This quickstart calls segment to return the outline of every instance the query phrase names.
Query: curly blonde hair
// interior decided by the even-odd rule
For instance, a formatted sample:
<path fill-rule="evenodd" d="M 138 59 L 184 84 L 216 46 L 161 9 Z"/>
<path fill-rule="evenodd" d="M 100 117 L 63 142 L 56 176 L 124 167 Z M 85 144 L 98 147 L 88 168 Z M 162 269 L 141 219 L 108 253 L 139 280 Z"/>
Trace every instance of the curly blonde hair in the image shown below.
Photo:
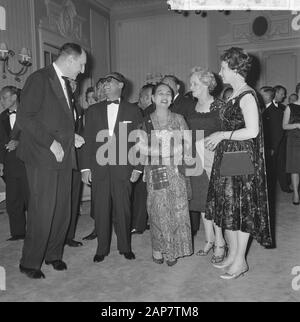
<path fill-rule="evenodd" d="M 191 76 L 194 75 L 198 78 L 199 81 L 208 87 L 208 90 L 210 94 L 213 92 L 217 85 L 216 79 L 213 73 L 208 70 L 208 69 L 200 67 L 201 66 L 195 66 L 197 67 L 193 67 L 191 71 Z"/>

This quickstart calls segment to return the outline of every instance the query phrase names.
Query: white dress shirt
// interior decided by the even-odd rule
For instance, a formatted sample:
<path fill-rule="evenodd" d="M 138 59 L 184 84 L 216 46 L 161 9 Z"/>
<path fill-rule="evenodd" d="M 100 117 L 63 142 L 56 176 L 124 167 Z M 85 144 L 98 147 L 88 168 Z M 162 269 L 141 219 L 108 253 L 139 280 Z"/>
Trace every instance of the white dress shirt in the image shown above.
<path fill-rule="evenodd" d="M 273 102 L 273 103 L 277 108 L 278 106 L 278 101 L 277 103 L 274 99 Z"/>
<path fill-rule="evenodd" d="M 9 120 L 11 128 L 12 129 L 13 129 L 16 119 L 16 113 L 11 113 L 13 114 L 9 114 Z"/>
<path fill-rule="evenodd" d="M 117 117 L 119 106 L 119 104 L 112 103 L 107 105 L 107 115 L 108 123 L 109 135 L 112 136 L 114 132 L 114 129 Z"/>
<path fill-rule="evenodd" d="M 266 104 L 266 110 L 272 103 L 274 102 L 270 102 Z"/>

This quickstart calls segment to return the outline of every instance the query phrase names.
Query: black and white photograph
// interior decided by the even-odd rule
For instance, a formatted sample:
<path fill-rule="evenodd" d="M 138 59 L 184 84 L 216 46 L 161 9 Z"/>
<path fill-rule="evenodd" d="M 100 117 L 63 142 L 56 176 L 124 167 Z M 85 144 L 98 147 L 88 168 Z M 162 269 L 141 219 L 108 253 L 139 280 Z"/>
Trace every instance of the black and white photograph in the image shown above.
<path fill-rule="evenodd" d="M 89 312 L 89 318 L 124 318 L 128 320 L 146 317 L 201 318 L 201 302 L 300 302 L 300 0 L 0 0 L 0 302 L 92 302 L 98 305 Z"/>

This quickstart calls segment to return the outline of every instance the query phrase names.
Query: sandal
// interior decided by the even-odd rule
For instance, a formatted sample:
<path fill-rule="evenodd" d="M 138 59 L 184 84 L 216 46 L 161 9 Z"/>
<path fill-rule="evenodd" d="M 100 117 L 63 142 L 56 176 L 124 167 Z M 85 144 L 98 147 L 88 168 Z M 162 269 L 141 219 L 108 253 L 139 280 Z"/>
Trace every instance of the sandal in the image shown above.
<path fill-rule="evenodd" d="M 215 245 L 214 247 L 219 249 L 223 249 L 223 251 L 222 255 L 216 256 L 214 253 L 211 259 L 211 263 L 216 264 L 221 263 L 224 259 L 226 257 L 227 251 L 227 246 L 225 243 L 223 246 L 219 246 Z"/>
<path fill-rule="evenodd" d="M 214 249 L 214 242 L 205 241 L 206 245 L 205 246 L 209 244 L 210 244 L 209 248 L 205 251 L 204 249 L 200 249 L 196 254 L 198 256 L 207 256 L 209 252 L 213 249 Z"/>

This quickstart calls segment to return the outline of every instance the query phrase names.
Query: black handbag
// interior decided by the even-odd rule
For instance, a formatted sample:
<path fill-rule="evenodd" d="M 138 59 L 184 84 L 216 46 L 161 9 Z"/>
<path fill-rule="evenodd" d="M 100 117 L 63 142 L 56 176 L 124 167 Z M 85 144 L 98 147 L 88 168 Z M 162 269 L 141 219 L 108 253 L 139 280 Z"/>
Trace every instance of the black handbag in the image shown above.
<path fill-rule="evenodd" d="M 232 152 L 224 152 L 223 157 L 221 162 L 220 173 L 221 176 L 228 176 L 249 175 L 254 174 L 254 167 L 249 154 L 247 151 L 236 151 Z"/>
<path fill-rule="evenodd" d="M 230 152 L 224 152 L 221 162 L 220 171 L 220 175 L 223 176 L 230 176 L 249 175 L 254 174 L 254 166 L 250 158 L 248 151 L 234 151 Z M 230 140 L 233 134 L 234 130 L 233 130 L 230 136 L 229 140 Z"/>

